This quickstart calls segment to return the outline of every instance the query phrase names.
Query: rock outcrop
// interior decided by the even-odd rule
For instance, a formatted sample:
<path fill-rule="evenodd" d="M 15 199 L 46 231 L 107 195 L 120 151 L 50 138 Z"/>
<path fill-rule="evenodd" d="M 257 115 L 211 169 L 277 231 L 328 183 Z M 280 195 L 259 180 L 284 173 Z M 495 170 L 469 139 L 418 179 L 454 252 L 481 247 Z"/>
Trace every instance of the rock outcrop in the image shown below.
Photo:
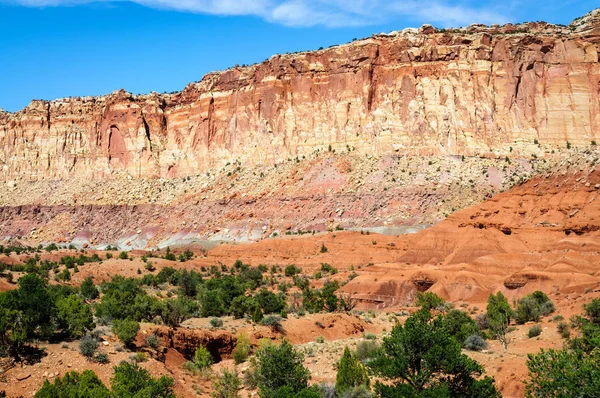
<path fill-rule="evenodd" d="M 6 181 L 67 179 L 75 176 L 99 180 L 121 174 L 135 178 L 196 175 L 236 160 L 246 164 L 268 164 L 330 148 L 337 151 L 355 148 L 359 153 L 380 154 L 393 152 L 416 155 L 456 155 L 498 157 L 513 156 L 513 151 L 534 146 L 534 140 L 544 146 L 588 145 L 600 135 L 600 10 L 596 10 L 566 27 L 540 23 L 486 27 L 478 25 L 446 32 L 427 27 L 380 35 L 319 51 L 275 56 L 259 64 L 212 73 L 175 94 L 132 95 L 123 91 L 100 97 L 69 98 L 47 102 L 36 100 L 17 113 L 0 112 L 0 178 Z"/>

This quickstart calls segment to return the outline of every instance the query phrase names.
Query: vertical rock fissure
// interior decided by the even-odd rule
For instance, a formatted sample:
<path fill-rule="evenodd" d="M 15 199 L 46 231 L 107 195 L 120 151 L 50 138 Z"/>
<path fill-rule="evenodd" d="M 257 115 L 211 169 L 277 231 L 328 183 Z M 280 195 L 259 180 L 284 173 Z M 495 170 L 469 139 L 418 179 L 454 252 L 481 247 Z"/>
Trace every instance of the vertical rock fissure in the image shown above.
<path fill-rule="evenodd" d="M 367 110 L 369 113 L 372 109 L 372 106 L 376 88 L 376 82 L 374 76 L 375 68 L 378 62 L 379 54 L 379 44 L 376 47 L 375 57 L 373 59 L 369 68 L 368 77 L 369 85 L 369 89 L 367 103 Z"/>
<path fill-rule="evenodd" d="M 207 147 L 210 148 L 216 132 L 215 133 L 215 129 L 214 112 L 215 112 L 214 97 L 211 97 L 209 105 L 208 114 L 208 126 Z"/>

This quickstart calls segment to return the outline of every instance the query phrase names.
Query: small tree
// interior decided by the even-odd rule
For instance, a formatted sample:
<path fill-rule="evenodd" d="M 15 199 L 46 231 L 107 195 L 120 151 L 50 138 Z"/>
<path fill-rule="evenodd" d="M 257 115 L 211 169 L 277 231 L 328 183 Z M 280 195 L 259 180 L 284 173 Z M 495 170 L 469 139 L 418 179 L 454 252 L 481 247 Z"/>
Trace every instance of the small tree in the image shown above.
<path fill-rule="evenodd" d="M 72 397 L 81 397 L 110 398 L 112 396 L 108 389 L 96 375 L 92 370 L 85 370 L 80 374 L 76 372 L 72 372 L 66 373 L 62 380 L 59 376 L 51 384 L 47 379 L 41 388 L 36 393 L 34 397 L 39 398 Z"/>
<path fill-rule="evenodd" d="M 174 380 L 168 376 L 163 376 L 158 379 L 154 379 L 149 372 L 141 367 L 137 363 L 121 362 L 122 363 L 114 368 L 114 375 L 111 380 L 111 384 L 113 395 L 120 398 L 133 397 L 147 397 L 176 398 L 173 390 Z"/>
<path fill-rule="evenodd" d="M 342 395 L 348 390 L 361 385 L 369 386 L 370 381 L 364 366 L 357 358 L 356 354 L 351 352 L 347 346 L 346 346 L 339 363 L 336 379 L 336 391 L 338 395 Z"/>
<path fill-rule="evenodd" d="M 123 320 L 116 320 L 114 321 L 112 330 L 122 342 L 126 345 L 130 345 L 138 334 L 140 327 L 139 323 L 133 320 L 129 319 L 125 319 Z"/>
<path fill-rule="evenodd" d="M 478 328 L 475 322 L 466 312 L 458 310 L 451 310 L 444 316 L 443 321 L 444 327 L 450 335 L 456 339 L 462 346 L 469 336 L 478 333 Z"/>
<path fill-rule="evenodd" d="M 503 351 L 507 350 L 509 339 L 507 335 L 511 319 L 513 315 L 513 312 L 505 296 L 500 291 L 495 295 L 491 294 L 488 299 L 487 310 L 487 314 L 489 321 L 489 326 L 494 337 L 500 341 Z"/>
<path fill-rule="evenodd" d="M 570 397 L 574 396 L 588 398 L 597 397 L 600 390 L 600 354 L 597 350 L 588 355 L 579 350 L 570 351 L 566 350 L 550 350 L 528 355 L 527 366 L 529 371 L 530 381 L 526 382 L 526 396 L 532 398 Z"/>
<path fill-rule="evenodd" d="M 415 301 L 415 306 L 417 306 L 428 310 L 435 309 L 442 306 L 446 302 L 436 294 L 432 292 L 418 292 Z"/>
<path fill-rule="evenodd" d="M 250 354 L 251 348 L 250 341 L 249 337 L 245 334 L 240 334 L 237 339 L 236 345 L 232 353 L 233 358 L 236 364 L 239 364 L 247 360 Z"/>
<path fill-rule="evenodd" d="M 289 264 L 291 265 L 286 266 L 284 272 L 285 276 L 290 277 L 291 277 L 302 272 L 302 270 L 298 267 L 297 267 L 293 264 Z"/>
<path fill-rule="evenodd" d="M 347 312 L 351 311 L 355 308 L 358 303 L 358 299 L 354 298 L 350 293 L 340 293 L 339 295 L 338 293 L 339 304 L 339 308 L 341 311 L 345 311 Z"/>
<path fill-rule="evenodd" d="M 60 324 L 69 334 L 72 337 L 77 338 L 83 336 L 86 332 L 94 327 L 92 312 L 89 306 L 85 304 L 81 298 L 75 295 L 71 295 L 65 298 L 62 298 L 57 301 L 57 317 Z"/>
<path fill-rule="evenodd" d="M 421 396 L 499 397 L 500 395 L 494 386 L 493 381 L 490 377 L 478 378 L 483 372 L 483 367 L 462 353 L 460 344 L 443 328 L 442 314 L 434 318 L 428 310 L 422 309 L 409 317 L 403 325 L 397 324 L 392 330 L 390 336 L 383 339 L 382 349 L 368 365 L 376 375 L 390 382 L 385 384 L 377 382 L 375 388 L 378 395 L 386 397 Z"/>
<path fill-rule="evenodd" d="M 165 324 L 173 328 L 177 327 L 184 321 L 194 316 L 198 311 L 198 307 L 197 302 L 184 296 L 179 296 L 175 299 L 168 299 L 160 301 L 160 316 Z"/>
<path fill-rule="evenodd" d="M 80 292 L 82 296 L 86 299 L 91 300 L 95 300 L 99 295 L 98 289 L 97 288 L 94 284 L 92 278 L 88 277 L 86 278 L 85 278 L 80 287 Z"/>
<path fill-rule="evenodd" d="M 171 252 L 170 247 L 167 247 L 164 258 L 167 260 L 172 261 L 176 261 L 176 255 Z"/>
<path fill-rule="evenodd" d="M 45 281 L 35 274 L 28 274 L 21 277 L 18 282 L 18 289 L 4 292 L 0 292 L 0 345 L 7 351 L 17 354 L 27 342 L 35 338 L 46 338 L 56 331 L 53 319 L 56 310 L 53 298 L 49 294 Z"/>
<path fill-rule="evenodd" d="M 261 397 L 267 397 L 274 396 L 279 389 L 287 387 L 291 393 L 295 394 L 307 388 L 309 377 L 310 379 L 310 371 L 303 366 L 303 355 L 295 351 L 292 346 L 286 339 L 279 346 L 273 345 L 267 345 L 259 350 L 256 356 L 258 364 L 257 371 L 258 386 L 260 390 Z"/>
<path fill-rule="evenodd" d="M 194 356 L 193 362 L 197 368 L 202 369 L 209 367 L 213 362 L 212 356 L 206 347 L 200 345 L 196 350 Z"/>

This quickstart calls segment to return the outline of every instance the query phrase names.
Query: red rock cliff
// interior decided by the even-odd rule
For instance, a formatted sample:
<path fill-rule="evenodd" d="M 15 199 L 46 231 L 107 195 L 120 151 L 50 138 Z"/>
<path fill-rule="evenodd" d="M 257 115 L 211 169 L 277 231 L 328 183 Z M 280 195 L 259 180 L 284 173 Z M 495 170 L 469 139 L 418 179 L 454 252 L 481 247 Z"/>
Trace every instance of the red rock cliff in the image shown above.
<path fill-rule="evenodd" d="M 105 178 L 115 173 L 138 177 L 195 175 L 234 159 L 251 164 L 272 162 L 332 147 L 341 151 L 349 146 L 366 153 L 449 154 L 510 156 L 511 147 L 525 148 L 536 140 L 542 145 L 564 147 L 567 140 L 574 145 L 585 145 L 600 138 L 600 9 L 564 27 L 540 23 L 498 27 L 471 26 L 461 30 L 437 31 L 430 27 L 377 36 L 320 51 L 275 56 L 259 64 L 206 75 L 200 82 L 188 85 L 181 93 L 135 96 L 121 91 L 105 96 L 32 102 L 27 108 L 13 114 L 0 111 L 0 143 L 1 179 L 39 180 L 78 177 Z"/>

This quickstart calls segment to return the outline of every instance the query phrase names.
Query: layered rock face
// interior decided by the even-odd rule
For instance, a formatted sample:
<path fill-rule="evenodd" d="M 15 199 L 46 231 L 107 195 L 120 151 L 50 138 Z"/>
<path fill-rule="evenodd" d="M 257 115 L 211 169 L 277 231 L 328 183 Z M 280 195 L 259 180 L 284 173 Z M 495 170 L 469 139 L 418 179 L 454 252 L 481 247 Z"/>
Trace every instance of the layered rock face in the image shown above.
<path fill-rule="evenodd" d="M 565 27 L 536 23 L 498 27 L 473 26 L 453 31 L 437 31 L 430 27 L 381 35 L 320 51 L 275 56 L 260 64 L 209 74 L 199 82 L 188 85 L 181 93 L 134 96 L 123 91 L 104 96 L 34 102 L 15 114 L 0 112 L 0 159 L 3 163 L 2 180 L 50 180 L 77 177 L 102 179 L 121 174 L 133 177 L 177 177 L 197 174 L 235 160 L 247 164 L 268 164 L 330 148 L 338 151 L 350 148 L 368 154 L 453 155 L 497 157 L 513 156 L 537 142 L 548 147 L 564 147 L 567 141 L 573 145 L 587 145 L 600 138 L 600 13 L 599 9 Z"/>

